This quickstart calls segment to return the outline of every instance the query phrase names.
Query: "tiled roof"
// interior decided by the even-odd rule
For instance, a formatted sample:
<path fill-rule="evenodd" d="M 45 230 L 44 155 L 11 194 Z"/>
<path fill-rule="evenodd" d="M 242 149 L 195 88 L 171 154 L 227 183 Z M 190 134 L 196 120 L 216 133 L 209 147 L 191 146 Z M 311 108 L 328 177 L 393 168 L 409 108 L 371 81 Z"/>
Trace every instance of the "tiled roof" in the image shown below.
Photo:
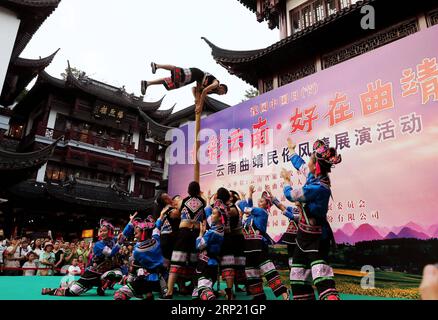
<path fill-rule="evenodd" d="M 32 80 L 42 71 L 51 64 L 59 49 L 47 57 L 38 59 L 32 59 L 18 58 L 11 64 L 0 99 L 0 103 L 6 106 L 12 105 L 17 97 Z M 10 81 L 11 78 L 14 81 Z"/>
<path fill-rule="evenodd" d="M 253 12 L 256 12 L 257 10 L 257 0 L 237 0 L 246 7 Z"/>
<path fill-rule="evenodd" d="M 43 23 L 58 6 L 61 0 L 1 0 L 0 5 L 19 14 L 21 20 L 16 42 L 13 51 L 11 59 L 13 62 L 25 48 L 33 36 Z"/>
<path fill-rule="evenodd" d="M 119 88 L 100 82 L 96 80 L 84 77 L 78 79 L 69 71 L 67 74 L 67 80 L 58 79 L 50 75 L 43 70 L 39 75 L 36 84 L 30 91 L 25 99 L 15 106 L 14 110 L 17 115 L 25 112 L 29 105 L 33 95 L 37 95 L 43 85 L 49 85 L 62 90 L 77 90 L 86 93 L 106 102 L 130 109 L 139 114 L 146 124 L 149 136 L 154 137 L 161 141 L 164 140 L 166 132 L 172 128 L 160 123 L 162 117 L 174 109 L 169 110 L 159 111 L 163 98 L 156 102 L 144 102 L 141 98 L 128 94 Z"/>
<path fill-rule="evenodd" d="M 44 58 L 34 59 L 19 58 L 15 61 L 14 66 L 32 68 L 34 68 L 42 71 L 43 70 L 50 65 L 56 55 L 59 51 L 61 49 L 58 49 L 52 54 Z"/>
<path fill-rule="evenodd" d="M 265 48 L 260 49 L 243 51 L 223 49 L 217 46 L 204 37 L 202 39 L 209 45 L 212 50 L 212 55 L 217 62 L 223 64 L 236 64 L 250 62 L 260 59 L 267 55 L 284 47 L 292 45 L 297 40 L 304 37 L 313 32 L 349 14 L 358 10 L 362 7 L 378 0 L 364 0 L 358 2 L 339 11 L 338 12 L 327 17 L 323 20 L 316 23 L 308 27 L 303 30 L 281 40 Z"/>
<path fill-rule="evenodd" d="M 175 104 L 172 108 L 165 110 L 157 110 L 148 114 L 155 120 L 159 121 L 164 120 L 169 117 L 172 113 L 175 107 Z"/>
<path fill-rule="evenodd" d="M 0 172 L 5 171 L 16 170 L 20 170 L 32 168 L 37 169 L 43 165 L 51 156 L 57 144 L 61 138 L 50 145 L 40 150 L 28 153 L 22 153 L 12 152 L 0 150 Z"/>
<path fill-rule="evenodd" d="M 47 162 L 53 153 L 59 138 L 55 143 L 35 152 L 26 153 L 8 152 L 9 151 L 0 150 L 0 190 L 4 190 L 30 178 L 37 170 Z"/>
<path fill-rule="evenodd" d="M 50 199 L 50 201 L 62 205 L 76 205 L 86 207 L 90 207 L 131 212 L 143 210 L 153 207 L 154 199 L 147 199 L 135 198 L 125 193 L 117 191 L 117 188 L 96 186 L 80 183 L 75 181 L 58 184 L 48 183 L 42 184 L 29 180 L 19 183 L 8 190 L 13 194 L 21 199 Z"/>
<path fill-rule="evenodd" d="M 82 77 L 76 78 L 72 73 L 70 68 L 68 68 L 67 75 L 67 81 L 66 86 L 71 87 L 75 87 L 85 92 L 95 96 L 101 99 L 124 107 L 137 109 L 138 108 L 147 112 L 152 112 L 157 110 L 160 108 L 163 98 L 156 102 L 144 102 L 141 98 L 126 92 L 121 88 L 118 88 L 87 77 Z"/>

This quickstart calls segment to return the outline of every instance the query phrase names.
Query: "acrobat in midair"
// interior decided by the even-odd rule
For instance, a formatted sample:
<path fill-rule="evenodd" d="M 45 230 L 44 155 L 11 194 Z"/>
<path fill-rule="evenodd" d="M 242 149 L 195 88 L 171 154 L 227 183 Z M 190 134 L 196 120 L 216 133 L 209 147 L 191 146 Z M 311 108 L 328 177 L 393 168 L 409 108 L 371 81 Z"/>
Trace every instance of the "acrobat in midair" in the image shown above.
<path fill-rule="evenodd" d="M 141 91 L 144 96 L 148 87 L 154 85 L 163 85 L 168 90 L 174 90 L 188 85 L 196 81 L 196 87 L 191 88 L 195 99 L 196 113 L 201 113 L 205 99 L 208 94 L 214 94 L 223 95 L 228 92 L 228 88 L 225 84 L 221 84 L 212 74 L 203 71 L 197 68 L 182 68 L 171 65 L 157 64 L 152 61 L 151 66 L 153 75 L 159 69 L 169 70 L 172 73 L 170 77 L 150 81 L 142 80 L 141 83 Z"/>

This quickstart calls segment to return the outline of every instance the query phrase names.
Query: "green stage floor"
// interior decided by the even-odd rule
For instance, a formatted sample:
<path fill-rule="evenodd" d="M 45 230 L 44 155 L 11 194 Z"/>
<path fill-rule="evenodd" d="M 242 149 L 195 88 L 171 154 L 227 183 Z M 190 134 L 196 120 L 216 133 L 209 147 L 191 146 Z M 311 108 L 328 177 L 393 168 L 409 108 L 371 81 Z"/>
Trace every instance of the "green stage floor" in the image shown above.
<path fill-rule="evenodd" d="M 61 297 L 45 296 L 41 295 L 41 288 L 47 287 L 50 288 L 54 288 L 58 287 L 62 277 L 10 277 L 0 276 L 0 300 L 112 300 L 114 292 L 113 290 L 108 290 L 105 297 L 96 296 L 96 290 L 93 289 L 79 297 Z M 392 300 L 387 298 L 341 294 L 341 298 L 344 300 Z M 247 293 L 237 293 L 237 300 L 248 300 L 251 298 L 245 294 Z M 269 300 L 274 300 L 275 298 L 269 288 L 264 288 Z M 173 300 L 191 300 L 191 296 L 180 296 L 176 295 Z M 221 288 L 224 287 L 222 283 Z M 120 286 L 116 286 L 117 289 Z"/>

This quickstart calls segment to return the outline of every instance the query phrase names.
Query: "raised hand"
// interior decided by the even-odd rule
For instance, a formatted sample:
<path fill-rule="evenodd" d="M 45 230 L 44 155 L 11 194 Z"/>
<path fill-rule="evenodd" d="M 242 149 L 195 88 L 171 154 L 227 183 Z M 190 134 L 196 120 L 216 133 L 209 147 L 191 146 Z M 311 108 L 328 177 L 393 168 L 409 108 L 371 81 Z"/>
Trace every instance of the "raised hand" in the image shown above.
<path fill-rule="evenodd" d="M 296 144 L 292 139 L 290 136 L 287 140 L 288 146 L 289 151 L 292 153 L 294 153 L 295 152 Z"/>
<path fill-rule="evenodd" d="M 202 190 L 200 193 L 201 198 L 205 200 L 208 205 L 209 202 L 209 197 L 205 195 L 205 194 Z"/>
<path fill-rule="evenodd" d="M 286 181 L 290 181 L 291 172 L 287 170 L 284 168 L 281 170 L 280 177 Z"/>
<path fill-rule="evenodd" d="M 265 185 L 265 189 L 272 198 L 272 194 L 270 185 Z"/>
<path fill-rule="evenodd" d="M 255 192 L 255 186 L 251 185 L 249 187 L 249 193 L 252 194 Z"/>
<path fill-rule="evenodd" d="M 200 101 L 196 102 L 195 113 L 198 114 L 202 112 L 202 107 L 199 102 Z"/>
<path fill-rule="evenodd" d="M 132 215 L 130 215 L 130 222 L 132 223 L 136 216 L 137 216 L 138 212 L 137 211 Z"/>
<path fill-rule="evenodd" d="M 423 278 L 419 289 L 421 296 L 422 300 L 438 300 L 438 266 L 436 265 L 428 265 L 424 268 L 423 273 Z"/>
<path fill-rule="evenodd" d="M 167 205 L 162 211 L 160 214 L 160 220 L 163 221 L 165 216 L 166 211 L 166 207 L 167 209 L 168 207 Z"/>
<path fill-rule="evenodd" d="M 200 225 L 200 235 L 203 236 L 205 234 L 206 230 L 206 225 L 207 221 L 205 219 Z"/>
<path fill-rule="evenodd" d="M 125 241 L 125 235 L 124 237 L 123 233 L 120 233 L 117 238 L 117 242 L 120 244 L 123 243 L 124 239 Z"/>

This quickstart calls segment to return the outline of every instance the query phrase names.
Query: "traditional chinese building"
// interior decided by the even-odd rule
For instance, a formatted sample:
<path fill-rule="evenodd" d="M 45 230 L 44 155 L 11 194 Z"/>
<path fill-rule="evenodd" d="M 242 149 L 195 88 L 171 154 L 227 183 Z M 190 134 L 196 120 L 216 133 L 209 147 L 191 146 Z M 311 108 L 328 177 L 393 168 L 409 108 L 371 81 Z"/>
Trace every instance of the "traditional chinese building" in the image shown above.
<path fill-rule="evenodd" d="M 36 83 L 26 96 L 14 107 L 10 122 L 11 131 L 17 132 L 16 138 L 20 139 L 19 150 L 23 152 L 33 152 L 53 144 L 55 140 L 60 140 L 48 162 L 41 167 L 32 179 L 19 184 L 10 189 L 8 204 L 10 215 L 21 221 L 15 224 L 25 227 L 48 228 L 57 231 L 77 231 L 77 225 L 66 225 L 80 222 L 84 229 L 93 228 L 100 217 L 105 216 L 114 220 L 118 218 L 126 219 L 130 212 L 152 210 L 154 197 L 163 179 L 164 167 L 165 135 L 169 127 L 160 123 L 170 115 L 173 110 L 159 111 L 162 100 L 155 102 L 144 102 L 142 98 L 129 94 L 122 88 L 118 88 L 89 78 L 83 75 L 75 76 L 69 67 L 65 80 L 52 77 L 44 71 L 39 74 Z"/>
<path fill-rule="evenodd" d="M 0 184 L 0 206 L 9 200 L 3 198 L 7 188 L 31 177 L 41 166 L 45 164 L 53 153 L 56 143 L 25 153 L 17 152 L 17 148 L 20 141 L 18 137 L 22 129 L 18 127 L 11 129 L 9 125 L 13 106 L 19 98 L 26 86 L 45 68 L 49 65 L 55 56 L 56 52 L 45 58 L 26 59 L 19 56 L 42 24 L 59 5 L 60 0 L 5 0 L 0 2 L 0 37 L 1 41 L 0 70 L 0 173 L 1 177 Z M 8 218 L 1 206 L 0 211 L 0 224 L 2 228 Z M 0 234 L 5 231 L 0 227 Z"/>
<path fill-rule="evenodd" d="M 10 34 L 7 38 L 16 39 L 10 45 L 10 57 L 5 65 L 0 98 L 0 173 L 2 178 L 0 184 L 0 231 L 6 234 L 53 230 L 55 234 L 71 237 L 79 237 L 82 230 L 95 228 L 100 217 L 107 217 L 116 224 L 136 210 L 152 214 L 154 206 L 154 198 L 158 190 L 167 190 L 167 175 L 164 156 L 167 144 L 165 137 L 167 131 L 194 119 L 194 105 L 174 113 L 174 109 L 160 110 L 162 100 L 155 102 L 144 102 L 143 98 L 127 93 L 124 87 L 120 88 L 86 77 L 85 73 L 75 74 L 69 67 L 63 80 L 53 77 L 44 71 L 55 57 L 57 51 L 47 57 L 33 60 L 19 57 L 34 33 L 61 1 L 32 1 L 8 0 L 0 3 L 0 14 L 11 20 L 7 27 Z M 229 106 L 207 96 L 203 116 L 222 110 Z M 29 92 L 24 89 L 37 77 L 37 81 Z"/>
<path fill-rule="evenodd" d="M 43 70 L 52 62 L 58 50 L 47 57 L 35 59 L 26 59 L 19 56 L 42 24 L 59 5 L 60 0 L 43 1 L 39 0 L 28 1 L 18 0 L 5 0 L 0 3 L 0 34 L 2 53 L 0 60 L 0 165 L 2 172 L 2 185 L 10 184 L 23 178 L 25 172 L 29 174 L 30 170 L 34 170 L 44 163 L 50 153 L 51 147 L 40 151 L 20 155 L 15 153 L 19 140 L 15 137 L 20 135 L 22 128 L 18 127 L 11 129 L 9 123 L 13 106 L 27 85 Z M 10 170 L 12 174 L 6 179 L 6 170 Z M 12 163 L 15 158 L 16 162 Z"/>
<path fill-rule="evenodd" d="M 65 79 L 54 78 L 43 70 L 39 75 L 35 84 L 27 94 L 13 109 L 10 122 L 11 132 L 16 133 L 15 138 L 20 141 L 19 151 L 33 154 L 46 152 L 48 161 L 29 179 L 8 189 L 8 202 L 3 207 L 7 217 L 14 217 L 15 221 L 5 221 L 12 226 L 21 226 L 19 231 L 51 229 L 58 233 L 76 235 L 83 229 L 92 229 L 103 215 L 118 224 L 136 210 L 153 214 L 155 194 L 159 190 L 167 190 L 165 159 L 165 150 L 168 144 L 165 140 L 166 131 L 191 120 L 194 115 L 194 105 L 172 114 L 173 108 L 164 111 L 160 110 L 162 100 L 155 102 L 144 102 L 142 98 L 126 92 L 123 87 L 119 88 L 88 78 L 84 74 L 74 75 L 69 66 Z M 204 116 L 224 109 L 227 105 L 208 96 L 204 112 Z M 48 147 L 55 149 L 48 155 Z M 59 141 L 55 148 L 55 141 Z"/>
<path fill-rule="evenodd" d="M 348 60 L 434 25 L 438 23 L 438 2 L 433 0 L 414 1 L 404 5 L 391 1 L 377 0 L 238 0 L 255 14 L 259 22 L 267 21 L 270 29 L 278 28 L 280 35 L 279 41 L 265 48 L 243 51 L 224 49 L 208 40 L 204 39 L 211 48 L 213 57 L 217 63 L 227 69 L 229 73 L 237 76 L 263 93 Z M 375 15 L 375 29 L 364 29 L 361 24 L 362 19 L 368 13 L 369 5 L 373 7 Z"/>
<path fill-rule="evenodd" d="M 33 60 L 21 58 L 20 55 L 39 28 L 43 23 L 59 5 L 60 0 L 49 0 L 45 1 L 37 0 L 5 0 L 0 2 L 0 35 L 2 51 L 0 59 L 0 139 L 3 134 L 9 130 L 8 123 L 10 115 L 10 107 L 23 90 L 38 73 L 50 64 L 56 53 L 45 58 L 41 58 Z"/>

